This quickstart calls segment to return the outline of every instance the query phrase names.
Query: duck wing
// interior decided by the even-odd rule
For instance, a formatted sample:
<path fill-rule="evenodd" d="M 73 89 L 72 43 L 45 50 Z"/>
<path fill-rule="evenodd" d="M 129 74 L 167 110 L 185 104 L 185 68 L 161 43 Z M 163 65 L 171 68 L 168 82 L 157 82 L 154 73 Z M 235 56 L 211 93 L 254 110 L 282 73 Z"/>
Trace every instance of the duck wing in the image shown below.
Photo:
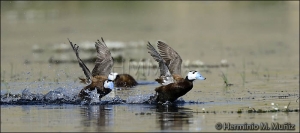
<path fill-rule="evenodd" d="M 111 71 L 113 64 L 113 59 L 109 50 L 104 41 L 102 37 L 101 36 L 101 41 L 99 40 L 98 39 L 96 43 L 95 41 L 95 45 L 97 53 L 97 58 L 95 62 L 95 66 L 93 70 L 92 69 L 92 74 L 93 76 L 100 75 L 109 75 L 109 74 Z"/>
<path fill-rule="evenodd" d="M 160 75 L 163 79 L 163 83 L 164 81 L 163 85 L 170 84 L 168 83 L 173 83 L 174 81 L 173 77 L 170 72 L 169 69 L 164 60 L 160 55 L 150 43 L 149 41 L 147 45 L 148 52 L 159 64 L 160 71 Z"/>
<path fill-rule="evenodd" d="M 80 58 L 79 55 L 79 51 L 78 53 L 79 46 L 76 44 L 72 45 L 74 44 L 68 39 L 70 44 L 73 49 L 74 53 L 75 52 L 79 65 L 82 69 L 83 70 L 87 80 L 86 81 L 90 82 L 87 84 L 91 83 L 92 74 L 91 74 L 89 69 L 88 68 Z"/>
<path fill-rule="evenodd" d="M 182 60 L 179 54 L 173 49 L 165 43 L 161 41 L 158 41 L 158 48 L 162 58 L 164 59 L 167 65 L 168 66 L 171 73 L 172 74 L 176 74 L 181 75 L 181 68 Z"/>

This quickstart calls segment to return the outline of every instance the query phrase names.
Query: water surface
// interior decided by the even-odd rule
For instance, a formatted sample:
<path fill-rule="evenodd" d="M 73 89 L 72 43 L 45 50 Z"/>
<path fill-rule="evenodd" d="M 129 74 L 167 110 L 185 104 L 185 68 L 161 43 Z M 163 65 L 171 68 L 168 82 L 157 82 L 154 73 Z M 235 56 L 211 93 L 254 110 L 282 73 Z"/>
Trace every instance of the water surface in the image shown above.
<path fill-rule="evenodd" d="M 299 132 L 299 111 L 287 112 L 248 113 L 249 108 L 271 110 L 276 108 L 283 109 L 290 103 L 289 108 L 293 110 L 299 110 L 299 78 L 299 2 L 288 1 L 264 2 L 228 2 L 192 1 L 186 2 L 180 1 L 172 2 L 166 1 L 96 2 L 71 2 L 67 1 L 57 2 L 36 1 L 32 2 L 16 1 L 18 2 L 1 1 L 1 131 L 74 131 L 78 132 L 91 131 L 220 131 L 215 128 L 216 122 L 229 122 L 239 124 L 247 123 L 276 122 L 282 123 L 289 122 L 296 125 L 296 129 L 291 131 Z M 125 63 L 115 63 L 113 71 L 132 74 L 140 83 L 152 83 L 129 89 L 116 90 L 116 94 L 124 101 L 115 103 L 110 101 L 93 105 L 82 105 L 71 98 L 77 94 L 84 85 L 79 83 L 78 78 L 84 76 L 82 71 L 76 62 L 68 62 L 76 59 L 69 46 L 67 38 L 81 47 L 80 54 L 84 59 L 95 55 L 94 51 L 85 51 L 84 46 L 88 47 L 101 37 L 105 39 L 109 47 L 124 45 L 121 50 L 112 51 L 112 54 L 120 55 L 125 59 Z M 189 70 L 198 70 L 208 80 L 202 81 L 195 81 L 193 89 L 172 106 L 164 106 L 142 103 L 148 96 L 154 94 L 154 88 L 160 85 L 151 82 L 158 76 L 157 69 L 135 69 L 130 66 L 130 59 L 137 61 L 144 59 L 156 63 L 148 54 L 145 46 L 148 41 L 155 45 L 158 39 L 164 41 L 180 54 L 183 60 L 182 73 L 184 77 Z M 56 92 L 47 100 L 30 101 L 31 97 L 27 94 L 40 94 L 45 97 L 49 92 Z M 24 100 L 2 97 L 7 92 L 23 97 Z M 223 72 L 232 86 L 226 87 L 222 76 Z M 59 59 L 66 62 L 61 64 L 50 63 L 50 59 Z M 67 49 L 58 51 L 55 47 L 65 43 Z M 197 61 L 203 62 L 204 66 L 191 66 Z M 89 62 L 87 66 L 92 69 L 94 64 Z M 227 61 L 226 66 L 221 66 L 222 62 Z M 239 109 L 243 113 L 236 113 Z"/>

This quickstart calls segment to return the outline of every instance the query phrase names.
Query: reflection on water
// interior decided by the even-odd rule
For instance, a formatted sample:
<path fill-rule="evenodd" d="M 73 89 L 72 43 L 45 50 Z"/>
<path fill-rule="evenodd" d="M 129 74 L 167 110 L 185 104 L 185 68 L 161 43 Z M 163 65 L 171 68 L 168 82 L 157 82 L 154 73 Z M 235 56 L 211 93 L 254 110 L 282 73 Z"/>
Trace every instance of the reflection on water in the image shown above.
<path fill-rule="evenodd" d="M 203 132 L 212 131 L 220 131 L 215 129 L 215 125 L 218 121 L 222 123 L 229 122 L 235 124 L 253 123 L 258 124 L 262 122 L 267 122 L 269 125 L 273 122 L 277 122 L 282 124 L 285 122 L 289 122 L 296 125 L 296 130 L 290 130 L 293 131 L 299 131 L 299 122 L 298 120 L 299 112 L 293 112 L 287 113 L 283 112 L 263 113 L 242 113 L 240 114 L 227 112 L 211 113 L 196 113 L 194 107 L 195 106 L 187 106 L 183 107 L 177 106 L 162 106 L 138 104 L 140 105 L 92 105 L 88 106 L 72 105 L 42 105 L 34 106 L 30 105 L 14 106 L 6 106 L 8 105 L 1 106 L 1 113 L 6 114 L 7 115 L 1 115 L 1 131 L 50 131 L 59 132 L 63 131 L 96 132 L 103 131 L 107 132 L 114 131 L 124 132 L 129 131 L 141 131 L 145 132 L 162 131 L 190 131 L 194 132 L 205 131 Z"/>
<path fill-rule="evenodd" d="M 155 122 L 156 126 L 159 130 L 168 131 L 172 131 L 189 130 L 187 125 L 193 123 L 193 111 L 188 108 L 179 107 L 176 105 L 163 106 L 163 105 L 146 105 L 142 106 L 136 106 L 138 107 L 129 106 L 129 111 L 140 112 L 135 114 L 137 116 L 146 117 L 146 119 L 152 120 L 154 119 L 150 117 L 155 117 Z M 80 124 L 84 127 L 83 131 L 110 131 L 121 122 L 122 123 L 119 113 L 126 113 L 124 112 L 120 112 L 116 106 L 110 105 L 92 105 L 90 106 L 82 106 L 80 109 L 80 113 L 82 117 Z M 135 122 L 130 120 L 136 118 L 131 118 L 122 122 L 130 122 L 134 123 Z M 142 125 L 145 126 L 147 125 Z"/>
<path fill-rule="evenodd" d="M 191 109 L 187 108 L 179 107 L 176 105 L 171 105 L 167 106 L 161 105 L 157 105 L 156 108 L 157 113 L 156 116 L 156 120 L 161 130 L 174 131 L 189 130 L 188 127 L 189 127 L 188 125 L 192 122 L 193 118 L 193 113 Z"/>
<path fill-rule="evenodd" d="M 89 131 L 89 128 L 94 127 L 98 128 L 94 130 L 101 131 L 109 131 L 108 129 L 114 125 L 114 113 L 113 106 L 111 105 L 106 105 L 100 106 L 94 105 L 96 106 L 82 106 L 80 109 L 80 113 L 82 117 L 81 123 L 84 127 L 83 131 Z"/>

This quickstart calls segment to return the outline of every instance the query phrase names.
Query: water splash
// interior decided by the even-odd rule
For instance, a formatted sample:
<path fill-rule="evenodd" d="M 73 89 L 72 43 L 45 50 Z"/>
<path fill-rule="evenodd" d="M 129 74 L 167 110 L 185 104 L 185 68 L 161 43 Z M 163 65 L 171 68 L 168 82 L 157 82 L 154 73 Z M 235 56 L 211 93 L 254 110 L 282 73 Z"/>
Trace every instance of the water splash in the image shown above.
<path fill-rule="evenodd" d="M 145 92 L 138 91 L 129 95 L 124 101 L 121 97 L 117 95 L 112 95 L 114 96 L 109 95 L 105 96 L 100 100 L 96 90 L 86 92 L 90 95 L 84 100 L 82 100 L 77 96 L 82 87 L 77 85 L 72 82 L 67 82 L 69 83 L 53 84 L 54 83 L 49 84 L 49 87 L 52 88 L 56 85 L 62 86 L 64 87 L 58 87 L 43 94 L 40 87 L 36 87 L 30 88 L 27 87 L 20 92 L 14 93 L 7 91 L 8 92 L 1 91 L 1 99 L 0 104 L 3 105 L 42 105 L 49 104 L 53 105 L 62 104 L 88 105 L 93 105 L 114 104 L 157 104 L 156 100 L 150 100 L 155 96 L 153 93 Z M 183 98 L 180 98 L 173 103 L 178 104 L 202 104 L 202 102 L 194 101 L 184 101 Z"/>
<path fill-rule="evenodd" d="M 118 96 L 112 97 L 104 97 L 100 100 L 96 90 L 88 92 L 89 96 L 90 97 L 86 100 L 81 100 L 78 96 L 78 90 L 71 89 L 59 87 L 53 90 L 52 90 L 45 94 L 38 93 L 36 94 L 31 92 L 29 89 L 25 88 L 22 92 L 21 94 L 14 94 L 8 93 L 1 95 L 1 100 L 0 104 L 3 105 L 30 105 L 51 104 L 72 104 L 85 105 L 106 104 L 122 104 L 127 102 Z"/>
<path fill-rule="evenodd" d="M 32 94 L 27 88 L 22 91 L 21 99 L 33 101 L 31 100 L 42 100 L 43 98 L 43 94 L 37 93 L 39 94 Z"/>
<path fill-rule="evenodd" d="M 143 94 L 145 95 L 140 94 L 142 95 L 129 96 L 126 101 L 126 103 L 130 103 L 128 104 L 132 103 L 133 104 L 140 103 L 149 103 L 149 99 L 152 98 L 150 97 L 155 95 L 153 94 Z"/>

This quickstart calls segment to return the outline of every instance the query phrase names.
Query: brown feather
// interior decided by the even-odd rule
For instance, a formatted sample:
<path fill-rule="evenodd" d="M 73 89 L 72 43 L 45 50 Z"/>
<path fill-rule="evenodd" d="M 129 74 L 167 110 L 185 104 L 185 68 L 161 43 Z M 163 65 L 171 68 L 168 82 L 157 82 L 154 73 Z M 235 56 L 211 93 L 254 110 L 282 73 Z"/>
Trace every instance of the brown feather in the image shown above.
<path fill-rule="evenodd" d="M 132 87 L 137 85 L 138 83 L 136 81 L 131 75 L 127 74 L 118 74 L 117 78 L 114 80 L 114 83 L 116 87 Z"/>
<path fill-rule="evenodd" d="M 99 75 L 96 76 L 95 75 L 92 79 L 92 83 L 89 85 L 85 87 L 80 91 L 79 96 L 81 99 L 85 99 L 83 98 L 88 95 L 85 91 L 84 93 L 85 90 L 94 91 L 92 90 L 97 89 L 97 93 L 100 94 L 99 98 L 101 98 L 110 92 L 112 90 L 104 88 L 103 84 L 106 79 L 107 81 L 107 76 Z"/>
<path fill-rule="evenodd" d="M 163 83 L 163 79 L 162 78 L 158 78 L 154 80 L 161 84 Z"/>
<path fill-rule="evenodd" d="M 180 77 L 182 76 L 178 74 L 174 74 L 172 75 L 176 83 L 177 82 L 184 80 L 184 78 Z"/>
<path fill-rule="evenodd" d="M 86 79 L 84 78 L 79 77 L 80 81 L 80 83 L 82 83 L 86 84 Z"/>
<path fill-rule="evenodd" d="M 164 102 L 168 101 L 173 102 L 178 98 L 184 95 L 192 89 L 193 87 L 192 81 L 184 80 L 182 80 L 176 83 L 173 83 L 163 86 L 158 87 L 154 90 L 156 91 L 158 96 L 157 97 L 157 102 Z"/>

